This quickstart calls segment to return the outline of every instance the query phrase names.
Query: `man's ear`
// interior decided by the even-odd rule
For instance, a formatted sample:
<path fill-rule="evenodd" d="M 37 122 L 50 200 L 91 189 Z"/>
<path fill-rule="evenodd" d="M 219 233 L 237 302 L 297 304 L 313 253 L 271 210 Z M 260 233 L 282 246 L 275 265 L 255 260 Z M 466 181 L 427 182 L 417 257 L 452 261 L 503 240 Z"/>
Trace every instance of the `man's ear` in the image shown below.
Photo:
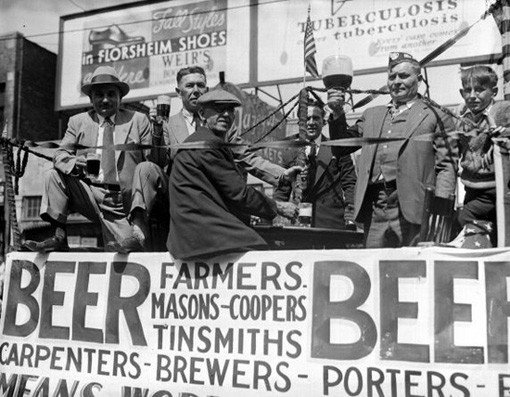
<path fill-rule="evenodd" d="M 181 95 L 181 91 L 177 86 L 175 89 L 176 93 L 180 96 Z"/>
<path fill-rule="evenodd" d="M 464 89 L 462 88 L 458 90 L 460 91 L 459 92 L 462 97 L 464 96 Z"/>
<path fill-rule="evenodd" d="M 423 81 L 423 77 L 422 74 L 419 74 L 418 76 L 418 80 L 419 82 Z"/>
<path fill-rule="evenodd" d="M 496 97 L 496 96 L 498 92 L 498 87 L 496 86 L 492 88 L 493 93 L 492 96 L 495 97 Z"/>
<path fill-rule="evenodd" d="M 199 109 L 198 107 L 197 113 L 202 120 L 205 120 L 204 110 L 201 106 Z"/>

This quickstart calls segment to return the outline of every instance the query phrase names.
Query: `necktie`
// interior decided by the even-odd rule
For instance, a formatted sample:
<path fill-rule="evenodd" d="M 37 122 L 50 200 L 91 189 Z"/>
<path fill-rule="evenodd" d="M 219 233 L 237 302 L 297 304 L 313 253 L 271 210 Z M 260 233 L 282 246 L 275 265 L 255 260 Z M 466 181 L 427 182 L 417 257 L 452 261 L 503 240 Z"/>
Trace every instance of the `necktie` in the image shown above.
<path fill-rule="evenodd" d="M 307 168 L 308 166 L 307 181 L 307 191 L 310 191 L 313 187 L 315 183 L 316 169 L 317 171 L 316 164 L 317 146 L 314 144 L 310 147 L 310 151 L 308 155 L 308 163 Z"/>
<path fill-rule="evenodd" d="M 117 175 L 115 161 L 115 151 L 112 149 L 103 149 L 102 152 L 101 166 L 103 173 L 103 182 L 111 184 L 117 183 Z M 103 138 L 103 147 L 113 147 L 114 143 L 113 136 L 114 126 L 112 122 L 109 118 L 106 118 L 104 123 Z"/>
<path fill-rule="evenodd" d="M 201 121 L 200 117 L 196 114 L 194 114 L 193 119 L 193 126 L 195 130 L 200 126 L 201 126 Z"/>

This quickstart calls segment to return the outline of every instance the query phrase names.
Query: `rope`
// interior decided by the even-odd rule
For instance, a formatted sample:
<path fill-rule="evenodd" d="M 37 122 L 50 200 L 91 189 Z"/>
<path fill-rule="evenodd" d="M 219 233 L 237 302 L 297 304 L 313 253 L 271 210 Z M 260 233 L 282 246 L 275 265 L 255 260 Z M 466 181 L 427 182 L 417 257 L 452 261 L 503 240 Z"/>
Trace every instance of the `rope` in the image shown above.
<path fill-rule="evenodd" d="M 240 136 L 242 136 L 246 134 L 257 127 L 277 113 L 288 104 L 292 101 L 297 98 L 299 94 L 296 94 L 287 101 L 274 110 L 274 111 L 251 127 L 241 133 Z M 285 115 L 282 120 L 279 121 L 277 125 L 279 125 L 282 121 L 286 119 Z M 271 131 L 272 131 L 276 128 L 272 128 Z"/>
<path fill-rule="evenodd" d="M 261 141 L 267 136 L 271 134 L 283 121 L 287 119 L 291 112 L 295 109 L 299 102 L 297 100 L 294 105 L 285 113 L 283 118 L 274 126 L 266 133 L 256 140 L 253 144 L 257 144 Z M 294 98 L 298 96 L 296 94 L 296 96 Z"/>
<path fill-rule="evenodd" d="M 12 235 L 13 244 L 11 248 L 8 243 L 8 235 L 5 236 L 5 240 L 6 252 L 19 250 L 21 243 L 21 235 L 17 221 L 14 190 L 12 181 L 13 159 L 12 147 L 6 139 L 1 139 L 0 144 L 2 154 L 2 158 L 5 177 L 5 197 L 9 215 L 10 228 Z"/>

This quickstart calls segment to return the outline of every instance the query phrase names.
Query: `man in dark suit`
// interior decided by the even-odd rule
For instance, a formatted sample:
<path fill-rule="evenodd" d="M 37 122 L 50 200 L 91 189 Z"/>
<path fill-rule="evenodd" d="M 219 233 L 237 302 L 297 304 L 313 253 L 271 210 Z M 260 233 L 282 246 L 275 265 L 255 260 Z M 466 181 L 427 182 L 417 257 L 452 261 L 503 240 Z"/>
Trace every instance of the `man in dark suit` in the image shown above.
<path fill-rule="evenodd" d="M 312 102 L 308 104 L 307 117 L 307 133 L 306 138 L 312 145 L 296 150 L 290 149 L 284 152 L 284 166 L 290 167 L 297 164 L 300 151 L 304 150 L 308 165 L 306 171 L 299 178 L 305 178 L 306 187 L 302 193 L 302 202 L 308 202 L 313 204 L 312 227 L 327 228 L 344 229 L 347 223 L 354 226 L 352 217 L 354 198 L 354 189 L 356 181 L 356 175 L 351 157 L 347 155 L 337 158 L 333 156 L 330 147 L 321 147 L 321 142 L 328 140 L 322 133 L 322 129 L 325 124 L 324 118 L 325 114 L 323 107 L 317 102 Z M 273 198 L 277 200 L 286 201 L 291 197 L 292 184 L 280 184 L 275 191 Z"/>
<path fill-rule="evenodd" d="M 91 81 L 82 86 L 82 92 L 90 98 L 94 110 L 75 115 L 69 119 L 68 127 L 59 149 L 54 154 L 54 168 L 45 175 L 45 187 L 41 207 L 41 218 L 51 224 L 55 231 L 54 236 L 41 242 L 26 241 L 25 246 L 34 251 L 67 250 L 66 224 L 68 213 L 74 211 L 101 225 L 104 243 L 112 250 L 125 251 L 142 250 L 142 246 L 133 236 L 136 232 L 127 217 L 131 206 L 131 196 L 133 175 L 138 164 L 156 155 L 155 151 L 119 151 L 104 149 L 77 149 L 72 145 L 79 144 L 86 146 L 110 146 L 129 143 L 148 144 L 152 143 L 150 124 L 147 116 L 141 113 L 120 108 L 121 99 L 129 92 L 129 85 L 120 80 L 114 68 L 107 66 L 100 66 L 94 71 Z M 91 174 L 87 166 L 87 159 L 101 157 L 98 173 Z M 126 239 L 131 242 L 120 249 Z"/>
<path fill-rule="evenodd" d="M 250 215 L 271 219 L 278 214 L 291 218 L 295 216 L 296 206 L 292 203 L 276 202 L 246 183 L 241 171 L 236 165 L 232 151 L 224 145 L 226 135 L 234 122 L 234 109 L 241 104 L 235 96 L 219 88 L 202 95 L 197 102 L 200 107 L 199 113 L 204 122 L 205 126 L 198 126 L 197 130 L 187 138 L 185 142 L 206 142 L 212 146 L 206 149 L 188 149 L 178 151 L 175 157 L 169 182 L 170 206 L 170 230 L 167 245 L 172 256 L 177 259 L 186 259 L 212 256 L 232 252 L 241 252 L 266 246 L 265 242 L 248 224 Z"/>
<path fill-rule="evenodd" d="M 356 220 L 364 223 L 366 248 L 407 246 L 414 242 L 419 234 L 426 187 L 435 187 L 436 196 L 447 198 L 455 191 L 458 150 L 456 141 L 448 137 L 444 134 L 454 130 L 453 120 L 442 112 L 426 103 L 418 94 L 418 87 L 422 78 L 419 64 L 411 55 L 404 53 L 390 53 L 387 83 L 392 100 L 388 105 L 375 107 L 367 109 L 353 127 L 348 128 L 343 110 L 344 96 L 341 90 L 332 89 L 328 91 L 328 106 L 333 110 L 333 120 L 330 126 L 331 138 L 360 136 L 367 137 L 392 137 L 405 139 L 399 141 L 363 146 L 359 160 L 355 199 L 354 215 Z M 435 134 L 428 139 L 414 139 L 425 134 Z M 337 147 L 333 152 L 339 154 L 345 151 Z"/>

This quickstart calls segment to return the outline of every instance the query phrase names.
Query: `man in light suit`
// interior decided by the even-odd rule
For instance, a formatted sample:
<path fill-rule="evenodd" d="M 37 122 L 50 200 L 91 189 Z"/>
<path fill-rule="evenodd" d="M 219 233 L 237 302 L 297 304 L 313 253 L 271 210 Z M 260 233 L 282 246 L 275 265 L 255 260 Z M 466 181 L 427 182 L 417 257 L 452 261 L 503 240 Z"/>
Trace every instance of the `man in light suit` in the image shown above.
<path fill-rule="evenodd" d="M 199 106 L 197 102 L 200 97 L 208 91 L 205 71 L 200 67 L 197 66 L 180 69 L 177 75 L 177 84 L 176 91 L 181 99 L 183 106 L 182 110 L 178 113 L 169 118 L 169 122 L 163 125 L 165 140 L 168 144 L 176 144 L 181 143 L 190 135 L 202 124 L 198 111 Z M 247 151 L 245 146 L 244 148 L 235 148 L 234 153 L 236 162 L 243 170 L 266 182 L 276 186 L 280 179 L 292 180 L 299 171 L 301 171 L 301 167 L 293 167 L 286 169 L 263 158 L 255 153 Z M 231 129 L 226 136 L 226 141 L 234 143 L 246 143 L 239 135 L 237 129 Z M 170 166 L 176 151 L 172 150 L 170 153 Z"/>
<path fill-rule="evenodd" d="M 426 187 L 435 187 L 436 196 L 448 198 L 455 190 L 458 155 L 457 142 L 444 134 L 454 130 L 453 120 L 442 112 L 426 103 L 418 94 L 418 87 L 422 78 L 419 63 L 407 53 L 390 53 L 387 83 L 392 101 L 387 105 L 367 109 L 353 127 L 348 129 L 343 111 L 344 95 L 342 91 L 333 89 L 328 92 L 328 105 L 333 111 L 333 120 L 330 124 L 330 134 L 332 138 L 360 136 L 367 137 L 392 137 L 405 139 L 399 141 L 363 146 L 358 163 L 358 177 L 356 186 L 354 215 L 356 220 L 364 223 L 366 247 L 370 248 L 407 246 L 414 242 L 419 234 Z M 426 134 L 435 134 L 427 139 L 413 139 Z M 337 148 L 333 151 L 338 155 L 343 152 L 343 148 Z"/>
<path fill-rule="evenodd" d="M 82 86 L 82 92 L 90 98 L 94 110 L 78 114 L 70 118 L 67 130 L 61 144 L 54 156 L 54 168 L 45 175 L 45 189 L 41 206 L 41 218 L 51 224 L 55 232 L 53 237 L 41 242 L 26 241 L 25 245 L 29 250 L 40 251 L 67 250 L 66 222 L 68 213 L 74 211 L 101 225 L 104 243 L 109 249 L 124 252 L 143 249 L 133 237 L 133 228 L 127 217 L 130 210 L 133 174 L 137 165 L 157 154 L 156 152 L 132 151 L 119 151 L 104 149 L 76 149 L 73 145 L 78 144 L 86 146 L 110 146 L 118 144 L 148 144 L 152 143 L 150 124 L 147 116 L 141 113 L 120 108 L 121 99 L 129 92 L 129 85 L 120 80 L 115 70 L 108 66 L 100 66 L 94 71 L 91 81 Z M 87 166 L 87 158 L 101 156 L 100 166 L 98 174 L 91 174 Z M 131 245 L 126 245 L 124 241 L 129 241 Z"/>
<path fill-rule="evenodd" d="M 302 193 L 302 202 L 313 203 L 312 227 L 320 228 L 345 229 L 348 224 L 350 228 L 355 227 L 352 217 L 354 194 L 354 189 L 356 181 L 356 175 L 351 157 L 347 155 L 336 158 L 329 147 L 321 147 L 321 143 L 328 140 L 322 133 L 325 112 L 321 103 L 317 102 L 309 102 L 307 112 L 307 129 L 306 138 L 312 145 L 305 148 L 286 150 L 283 155 L 284 165 L 291 166 L 297 163 L 300 150 L 305 150 L 308 162 L 307 171 L 305 171 L 306 179 L 306 188 Z M 293 186 L 289 184 L 280 184 L 272 197 L 276 200 L 285 201 L 289 200 Z"/>

